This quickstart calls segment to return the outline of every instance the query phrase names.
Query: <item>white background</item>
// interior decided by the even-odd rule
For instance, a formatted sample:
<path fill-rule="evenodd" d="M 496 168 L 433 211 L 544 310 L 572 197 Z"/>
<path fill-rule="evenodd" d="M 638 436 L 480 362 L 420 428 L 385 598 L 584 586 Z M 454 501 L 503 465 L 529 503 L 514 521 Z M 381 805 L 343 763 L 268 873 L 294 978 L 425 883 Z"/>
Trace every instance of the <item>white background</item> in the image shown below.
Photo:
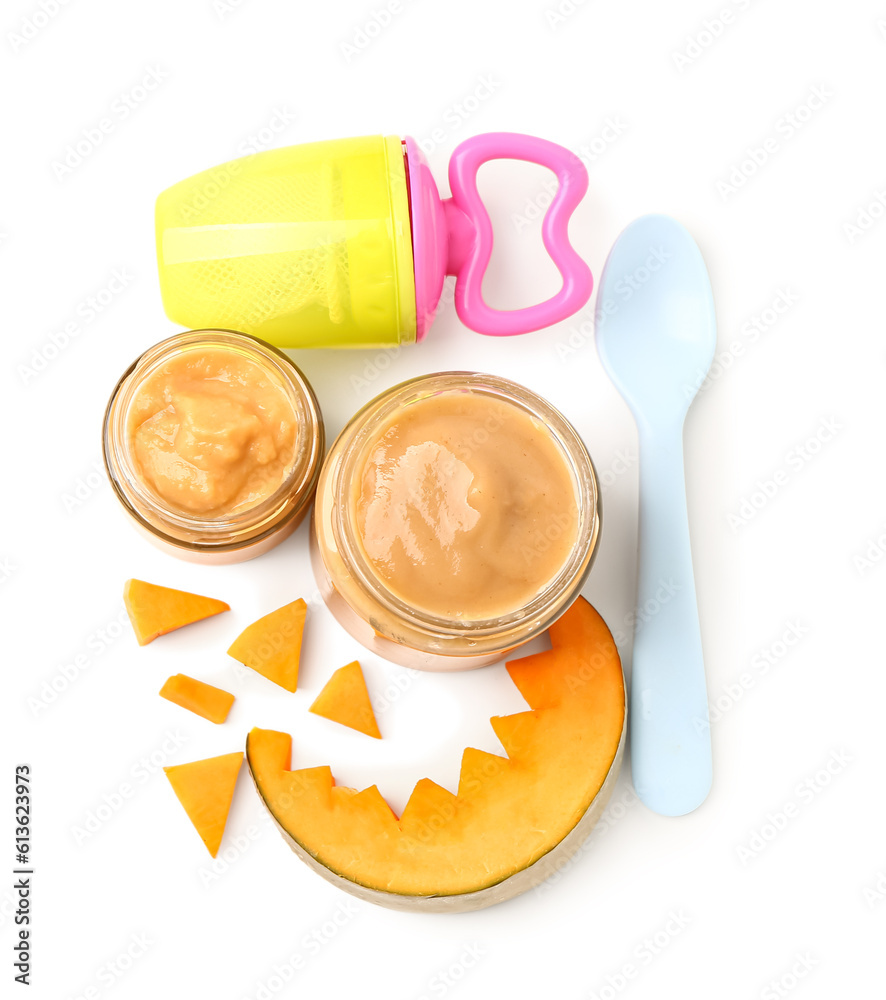
<path fill-rule="evenodd" d="M 883 997 L 882 953 L 886 920 L 886 840 L 884 836 L 883 471 L 886 6 L 876 3 L 563 0 L 504 2 L 414 0 L 367 28 L 385 1 L 318 4 L 265 0 L 156 0 L 149 4 L 43 0 L 3 4 L 1 270 L 3 281 L 3 671 L 0 871 L 12 870 L 13 763 L 31 763 L 35 798 L 34 986 L 37 998 L 482 997 Z M 313 603 L 295 696 L 237 668 L 223 651 L 243 626 L 268 610 L 313 591 L 305 527 L 276 551 L 252 563 L 220 569 L 194 567 L 158 553 L 131 530 L 98 469 L 101 412 L 115 379 L 140 351 L 176 330 L 161 312 L 151 218 L 156 194 L 180 178 L 258 147 L 372 133 L 438 137 L 429 158 L 444 192 L 447 157 L 462 138 L 492 129 L 536 133 L 585 153 L 591 185 L 570 232 L 598 279 L 609 247 L 625 224 L 649 210 L 673 214 L 691 229 L 706 255 L 718 305 L 718 367 L 689 413 L 685 438 L 692 539 L 711 701 L 715 781 L 707 803 L 687 818 L 661 819 L 634 801 L 626 767 L 606 820 L 562 878 L 507 904 L 467 916 L 409 915 L 357 904 L 303 867 L 272 829 L 242 772 L 217 872 L 157 767 L 235 750 L 255 723 L 293 731 L 297 766 L 330 762 L 340 783 L 379 786 L 396 810 L 423 774 L 453 788 L 463 746 L 498 747 L 486 719 L 522 707 L 501 666 L 460 676 L 412 675 L 365 654 Z M 589 311 L 556 327 L 511 341 L 486 340 L 464 329 L 447 306 L 424 344 L 399 353 L 296 352 L 319 396 L 331 436 L 377 391 L 414 374 L 461 367 L 522 380 L 562 409 L 583 435 L 606 485 L 604 538 L 586 593 L 617 634 L 628 669 L 636 555 L 636 432 L 627 409 L 603 373 L 593 345 Z M 523 306 L 557 289 L 534 222 L 519 229 L 519 217 L 542 190 L 543 172 L 505 162 L 480 173 L 499 238 L 486 290 L 494 305 Z M 131 575 L 227 599 L 234 611 L 139 649 L 120 615 L 122 582 Z M 386 739 L 377 744 L 305 712 L 333 668 L 361 657 Z M 180 670 L 218 683 L 238 695 L 229 723 L 217 728 L 156 697 L 163 679 Z M 0 978 L 12 985 L 11 873 L 0 878 Z M 104 117 L 113 128 L 73 169 L 53 167 Z M 117 271 L 130 277 L 91 321 L 89 301 Z M 76 831 L 107 800 L 120 806 L 86 839 Z M 766 311 L 781 292 L 793 302 L 776 320 Z M 839 424 L 827 441 L 807 447 L 825 421 Z M 770 137 L 776 142 L 761 165 L 747 158 Z M 758 492 L 782 470 L 772 497 Z"/>

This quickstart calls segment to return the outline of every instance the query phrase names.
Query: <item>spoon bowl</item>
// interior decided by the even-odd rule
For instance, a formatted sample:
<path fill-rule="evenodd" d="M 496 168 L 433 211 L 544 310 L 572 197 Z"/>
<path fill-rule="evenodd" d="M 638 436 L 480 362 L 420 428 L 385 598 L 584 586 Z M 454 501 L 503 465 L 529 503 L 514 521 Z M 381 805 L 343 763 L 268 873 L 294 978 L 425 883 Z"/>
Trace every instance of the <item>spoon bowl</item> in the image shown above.
<path fill-rule="evenodd" d="M 596 315 L 596 345 L 605 369 L 631 408 L 636 419 L 682 419 L 711 365 L 716 345 L 716 321 L 710 281 L 701 252 L 689 232 L 677 221 L 665 215 L 648 215 L 635 220 L 619 236 L 607 258 L 597 298 Z"/>

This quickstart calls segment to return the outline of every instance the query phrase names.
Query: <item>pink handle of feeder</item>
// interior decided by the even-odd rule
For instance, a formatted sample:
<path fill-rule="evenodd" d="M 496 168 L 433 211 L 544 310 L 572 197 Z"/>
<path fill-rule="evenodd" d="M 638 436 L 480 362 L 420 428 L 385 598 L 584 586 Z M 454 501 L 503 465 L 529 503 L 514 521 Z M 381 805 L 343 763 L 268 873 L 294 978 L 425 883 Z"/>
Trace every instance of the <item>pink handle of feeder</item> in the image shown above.
<path fill-rule="evenodd" d="M 588 174 L 580 158 L 567 149 L 544 139 L 516 133 L 498 132 L 475 136 L 460 144 L 453 153 L 449 165 L 449 181 L 452 197 L 443 202 L 449 241 L 447 272 L 456 276 L 455 304 L 460 320 L 470 328 L 485 335 L 504 336 L 534 331 L 565 319 L 583 307 L 590 297 L 594 281 L 589 268 L 570 244 L 567 231 L 570 217 L 588 188 Z M 532 162 L 548 168 L 558 177 L 558 189 L 543 219 L 542 234 L 544 246 L 560 273 L 563 282 L 558 294 L 540 303 L 516 310 L 499 310 L 488 306 L 482 297 L 482 282 L 493 250 L 493 233 L 491 221 L 477 189 L 477 172 L 489 160 L 502 158 Z"/>

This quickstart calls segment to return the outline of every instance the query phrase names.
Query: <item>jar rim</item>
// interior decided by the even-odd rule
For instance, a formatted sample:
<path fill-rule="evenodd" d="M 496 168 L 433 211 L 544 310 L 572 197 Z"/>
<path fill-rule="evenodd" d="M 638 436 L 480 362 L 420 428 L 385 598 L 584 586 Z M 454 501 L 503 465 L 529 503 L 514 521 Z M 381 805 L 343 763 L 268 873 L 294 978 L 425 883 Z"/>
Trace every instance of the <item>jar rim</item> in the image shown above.
<path fill-rule="evenodd" d="M 299 367 L 281 350 L 256 337 L 237 331 L 212 328 L 179 332 L 151 346 L 134 360 L 115 385 L 105 411 L 102 438 L 103 459 L 108 476 L 118 499 L 140 526 L 160 539 L 186 550 L 223 552 L 259 542 L 304 512 L 317 484 L 324 447 L 324 427 L 315 392 Z M 128 445 L 127 421 L 130 405 L 137 391 L 160 366 L 181 352 L 208 348 L 239 353 L 267 371 L 271 370 L 292 404 L 296 421 L 297 449 L 291 466 L 275 491 L 255 505 L 227 517 L 202 517 L 179 510 L 152 491 L 135 469 Z"/>

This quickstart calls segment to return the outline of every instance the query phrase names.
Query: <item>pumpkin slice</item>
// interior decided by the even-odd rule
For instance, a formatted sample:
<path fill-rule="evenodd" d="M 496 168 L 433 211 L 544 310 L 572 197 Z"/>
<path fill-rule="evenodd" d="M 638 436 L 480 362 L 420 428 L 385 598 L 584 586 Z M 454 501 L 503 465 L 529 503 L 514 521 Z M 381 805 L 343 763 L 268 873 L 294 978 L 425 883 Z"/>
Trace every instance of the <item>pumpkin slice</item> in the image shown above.
<path fill-rule="evenodd" d="M 304 600 L 299 599 L 261 618 L 246 628 L 229 647 L 228 654 L 290 692 L 294 692 L 297 686 L 301 646 L 307 606 Z"/>
<path fill-rule="evenodd" d="M 163 768 L 175 793 L 212 857 L 216 857 L 223 835 L 243 757 L 242 751 L 192 762 Z"/>
<path fill-rule="evenodd" d="M 356 730 L 379 740 L 381 736 L 371 704 L 361 667 L 357 660 L 335 671 L 309 709 L 309 711 Z"/>
<path fill-rule="evenodd" d="M 124 603 L 139 645 L 145 645 L 159 636 L 184 626 L 229 610 L 230 606 L 223 601 L 149 583 L 134 578 L 126 582 L 124 589 Z"/>
<path fill-rule="evenodd" d="M 178 674 L 168 678 L 159 692 L 160 696 L 216 724 L 224 723 L 235 700 L 234 695 L 226 691 L 183 674 Z"/>
<path fill-rule="evenodd" d="M 419 781 L 398 821 L 374 786 L 359 793 L 335 786 L 328 768 L 290 770 L 291 736 L 255 728 L 247 739 L 247 759 L 257 790 L 295 852 L 322 876 L 359 897 L 397 909 L 444 911 L 475 909 L 505 900 L 541 882 L 579 848 L 610 797 L 620 767 L 625 735 L 625 690 L 618 650 L 604 622 L 587 602 L 581 598 L 550 628 L 551 650 L 508 663 L 509 674 L 530 705 L 531 710 L 491 720 L 508 754 L 504 757 L 471 748 L 465 749 L 457 795 L 426 779 Z"/>

